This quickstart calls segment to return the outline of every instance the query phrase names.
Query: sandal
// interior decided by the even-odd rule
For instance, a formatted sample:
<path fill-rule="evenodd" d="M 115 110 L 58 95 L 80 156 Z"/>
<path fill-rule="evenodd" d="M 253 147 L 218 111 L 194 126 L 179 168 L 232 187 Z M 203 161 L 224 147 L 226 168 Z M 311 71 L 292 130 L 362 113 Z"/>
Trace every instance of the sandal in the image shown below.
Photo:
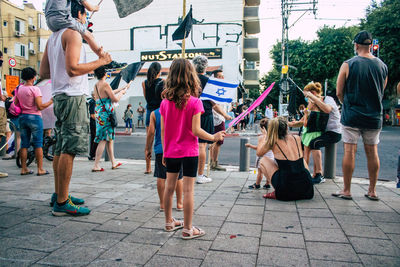
<path fill-rule="evenodd" d="M 112 170 L 114 170 L 118 168 L 122 165 L 122 163 L 118 163 L 117 165 L 112 167 Z"/>
<path fill-rule="evenodd" d="M 339 191 L 338 191 L 335 193 L 330 194 L 335 197 L 347 200 L 351 200 L 353 199 L 351 195 L 345 195 Z"/>
<path fill-rule="evenodd" d="M 183 207 L 181 208 L 176 207 L 176 211 L 183 211 Z"/>
<path fill-rule="evenodd" d="M 377 196 L 373 196 L 368 194 L 370 193 L 366 193 L 364 196 L 371 200 L 375 201 L 379 201 L 381 199 Z"/>
<path fill-rule="evenodd" d="M 183 228 L 183 221 L 176 220 L 175 218 L 172 218 L 172 222 L 170 223 L 165 223 L 165 228 L 163 229 L 167 232 L 170 232 L 175 231 L 179 229 Z M 169 229 L 167 229 L 167 227 L 172 227 Z M 176 223 L 179 223 L 179 225 L 176 225 Z"/>
<path fill-rule="evenodd" d="M 187 240 L 197 238 L 205 235 L 205 231 L 199 228 L 193 226 L 190 230 L 187 229 L 183 229 L 182 232 L 182 239 Z M 198 230 L 198 234 L 194 234 L 194 230 L 196 229 Z M 183 235 L 186 234 L 188 235 Z"/>
<path fill-rule="evenodd" d="M 99 169 L 95 170 L 97 169 L 92 169 L 92 172 L 104 172 L 105 171 L 104 168 L 100 168 L 102 169 Z"/>
<path fill-rule="evenodd" d="M 268 193 L 262 196 L 265 198 L 268 199 L 276 199 L 275 190 L 274 192 Z"/>
<path fill-rule="evenodd" d="M 26 175 L 30 175 L 34 173 L 34 171 L 30 170 L 27 172 L 19 174 L 23 176 Z"/>

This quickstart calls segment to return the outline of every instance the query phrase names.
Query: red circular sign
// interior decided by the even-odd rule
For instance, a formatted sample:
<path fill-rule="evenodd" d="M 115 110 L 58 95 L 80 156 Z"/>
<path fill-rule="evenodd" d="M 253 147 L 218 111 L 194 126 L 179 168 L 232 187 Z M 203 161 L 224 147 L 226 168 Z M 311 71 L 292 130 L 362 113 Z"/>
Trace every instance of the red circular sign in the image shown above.
<path fill-rule="evenodd" d="M 11 67 L 15 67 L 17 63 L 15 59 L 14 58 L 10 58 L 9 61 L 10 68 Z"/>

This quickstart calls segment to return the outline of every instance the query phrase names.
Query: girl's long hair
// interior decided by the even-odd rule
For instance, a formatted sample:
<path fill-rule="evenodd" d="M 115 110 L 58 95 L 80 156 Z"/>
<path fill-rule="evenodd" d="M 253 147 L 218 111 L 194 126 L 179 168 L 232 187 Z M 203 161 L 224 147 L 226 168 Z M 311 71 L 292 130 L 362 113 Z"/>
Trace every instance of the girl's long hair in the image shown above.
<path fill-rule="evenodd" d="M 150 66 L 147 72 L 147 76 L 148 86 L 150 86 L 151 87 L 156 79 L 157 79 L 158 74 L 161 72 L 161 64 L 157 62 L 153 62 Z"/>
<path fill-rule="evenodd" d="M 200 82 L 197 74 L 192 64 L 187 59 L 179 58 L 172 62 L 168 76 L 166 80 L 165 90 L 163 94 L 167 100 L 173 101 L 178 109 L 183 109 L 191 95 L 197 97 L 200 87 Z"/>
<path fill-rule="evenodd" d="M 279 117 L 271 119 L 268 123 L 267 140 L 267 141 L 266 145 L 268 150 L 271 150 L 277 142 L 279 140 L 283 140 L 286 136 L 288 132 L 288 125 L 287 120 L 283 117 Z"/>

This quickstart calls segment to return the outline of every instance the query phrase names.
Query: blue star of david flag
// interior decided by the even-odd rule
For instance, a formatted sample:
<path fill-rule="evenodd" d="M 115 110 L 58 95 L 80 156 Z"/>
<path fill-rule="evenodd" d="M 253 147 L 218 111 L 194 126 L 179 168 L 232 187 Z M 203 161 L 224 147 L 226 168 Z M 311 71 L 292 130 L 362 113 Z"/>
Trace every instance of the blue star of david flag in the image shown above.
<path fill-rule="evenodd" d="M 200 97 L 200 99 L 205 100 L 211 100 L 217 103 L 229 103 L 233 102 L 236 97 L 237 92 L 238 82 L 231 82 L 226 80 L 214 78 L 212 77 L 213 78 L 209 78 L 209 80 L 206 85 Z"/>

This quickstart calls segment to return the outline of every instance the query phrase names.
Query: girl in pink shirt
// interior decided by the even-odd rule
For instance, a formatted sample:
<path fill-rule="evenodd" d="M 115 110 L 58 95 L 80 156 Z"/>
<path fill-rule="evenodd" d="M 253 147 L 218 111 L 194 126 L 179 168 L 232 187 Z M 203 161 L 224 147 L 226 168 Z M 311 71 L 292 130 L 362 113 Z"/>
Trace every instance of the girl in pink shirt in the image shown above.
<path fill-rule="evenodd" d="M 200 116 L 204 111 L 202 102 L 197 97 L 200 86 L 200 82 L 192 65 L 188 60 L 180 58 L 173 61 L 166 83 L 165 98 L 160 105 L 162 138 L 163 142 L 164 160 L 167 170 L 167 179 L 164 193 L 165 229 L 168 232 L 183 228 L 182 239 L 191 239 L 205 235 L 204 231 L 196 227 L 192 227 L 192 221 L 194 201 L 194 182 L 197 175 L 198 157 L 198 138 L 215 142 L 224 140 L 225 132 L 219 132 L 213 135 L 209 134 L 200 128 Z M 183 177 L 184 199 L 183 203 L 184 211 L 184 222 L 176 220 L 172 217 L 172 209 L 173 195 L 181 166 L 183 167 Z"/>

